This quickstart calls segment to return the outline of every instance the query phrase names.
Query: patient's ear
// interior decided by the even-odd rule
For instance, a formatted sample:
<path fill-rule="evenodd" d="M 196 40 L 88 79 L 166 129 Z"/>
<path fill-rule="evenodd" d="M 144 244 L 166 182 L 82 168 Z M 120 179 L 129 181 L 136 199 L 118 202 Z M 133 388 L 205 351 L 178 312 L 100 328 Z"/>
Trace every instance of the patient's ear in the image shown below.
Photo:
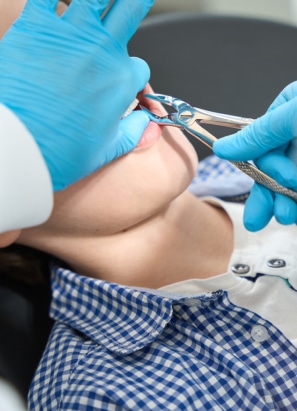
<path fill-rule="evenodd" d="M 8 246 L 15 242 L 18 238 L 20 236 L 21 230 L 13 230 L 4 233 L 0 233 L 0 248 L 3 248 Z"/>

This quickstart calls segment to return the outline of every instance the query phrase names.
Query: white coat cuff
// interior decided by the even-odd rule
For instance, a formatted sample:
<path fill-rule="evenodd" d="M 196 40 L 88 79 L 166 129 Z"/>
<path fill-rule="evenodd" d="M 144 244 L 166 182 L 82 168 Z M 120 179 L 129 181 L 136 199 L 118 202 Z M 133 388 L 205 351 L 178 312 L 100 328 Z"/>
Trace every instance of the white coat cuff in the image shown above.
<path fill-rule="evenodd" d="M 51 213 L 53 205 L 53 189 L 50 175 L 45 162 L 36 142 L 32 136 L 23 124 L 14 113 L 1 103 L 0 105 L 0 233 L 11 230 L 35 226 L 41 224 L 47 220 Z"/>

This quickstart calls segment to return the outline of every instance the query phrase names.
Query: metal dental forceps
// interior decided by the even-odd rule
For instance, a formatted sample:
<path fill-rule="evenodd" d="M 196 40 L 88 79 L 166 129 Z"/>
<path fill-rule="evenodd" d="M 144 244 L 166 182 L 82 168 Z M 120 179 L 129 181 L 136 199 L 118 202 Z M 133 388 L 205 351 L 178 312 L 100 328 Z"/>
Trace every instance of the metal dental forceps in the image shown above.
<path fill-rule="evenodd" d="M 239 129 L 243 128 L 251 123 L 254 119 L 245 118 L 213 112 L 194 107 L 183 101 L 174 97 L 161 94 L 147 94 L 146 97 L 155 100 L 173 107 L 177 111 L 161 117 L 151 112 L 145 107 L 141 106 L 141 109 L 147 113 L 151 121 L 163 125 L 177 127 L 183 129 L 205 144 L 207 147 L 212 148 L 213 144 L 217 139 L 209 132 L 202 127 L 201 124 L 209 124 Z M 297 202 L 297 192 L 283 186 L 253 165 L 245 161 L 229 161 L 235 166 L 249 176 L 255 181 L 273 192 L 283 194 Z"/>

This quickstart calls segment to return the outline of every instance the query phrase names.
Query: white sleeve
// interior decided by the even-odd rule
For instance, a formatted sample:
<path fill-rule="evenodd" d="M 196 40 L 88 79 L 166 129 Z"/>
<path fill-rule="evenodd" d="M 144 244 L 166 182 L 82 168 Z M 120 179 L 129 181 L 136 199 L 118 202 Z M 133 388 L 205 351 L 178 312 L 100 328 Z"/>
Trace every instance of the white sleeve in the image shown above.
<path fill-rule="evenodd" d="M 34 139 L 27 129 L 14 113 L 5 106 L 0 103 L 0 233 L 15 229 L 20 229 L 41 224 L 47 220 L 51 213 L 53 205 L 53 189 L 50 175 L 42 155 Z"/>

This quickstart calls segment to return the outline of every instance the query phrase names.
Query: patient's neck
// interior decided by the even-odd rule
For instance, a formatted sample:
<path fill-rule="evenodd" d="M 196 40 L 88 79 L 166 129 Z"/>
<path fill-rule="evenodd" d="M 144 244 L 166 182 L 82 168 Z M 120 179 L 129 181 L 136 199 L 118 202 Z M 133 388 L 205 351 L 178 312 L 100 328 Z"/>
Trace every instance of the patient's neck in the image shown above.
<path fill-rule="evenodd" d="M 38 240 L 27 244 L 43 250 L 57 256 L 71 265 L 74 270 L 83 275 L 100 278 L 104 280 L 132 286 L 138 286 L 152 288 L 158 288 L 168 284 L 192 278 L 206 278 L 225 272 L 233 249 L 233 229 L 231 221 L 225 212 L 220 208 L 214 207 L 186 192 L 176 199 L 165 209 L 153 217 L 121 233 L 100 237 L 64 237 L 55 233 L 48 233 L 39 235 Z"/>

